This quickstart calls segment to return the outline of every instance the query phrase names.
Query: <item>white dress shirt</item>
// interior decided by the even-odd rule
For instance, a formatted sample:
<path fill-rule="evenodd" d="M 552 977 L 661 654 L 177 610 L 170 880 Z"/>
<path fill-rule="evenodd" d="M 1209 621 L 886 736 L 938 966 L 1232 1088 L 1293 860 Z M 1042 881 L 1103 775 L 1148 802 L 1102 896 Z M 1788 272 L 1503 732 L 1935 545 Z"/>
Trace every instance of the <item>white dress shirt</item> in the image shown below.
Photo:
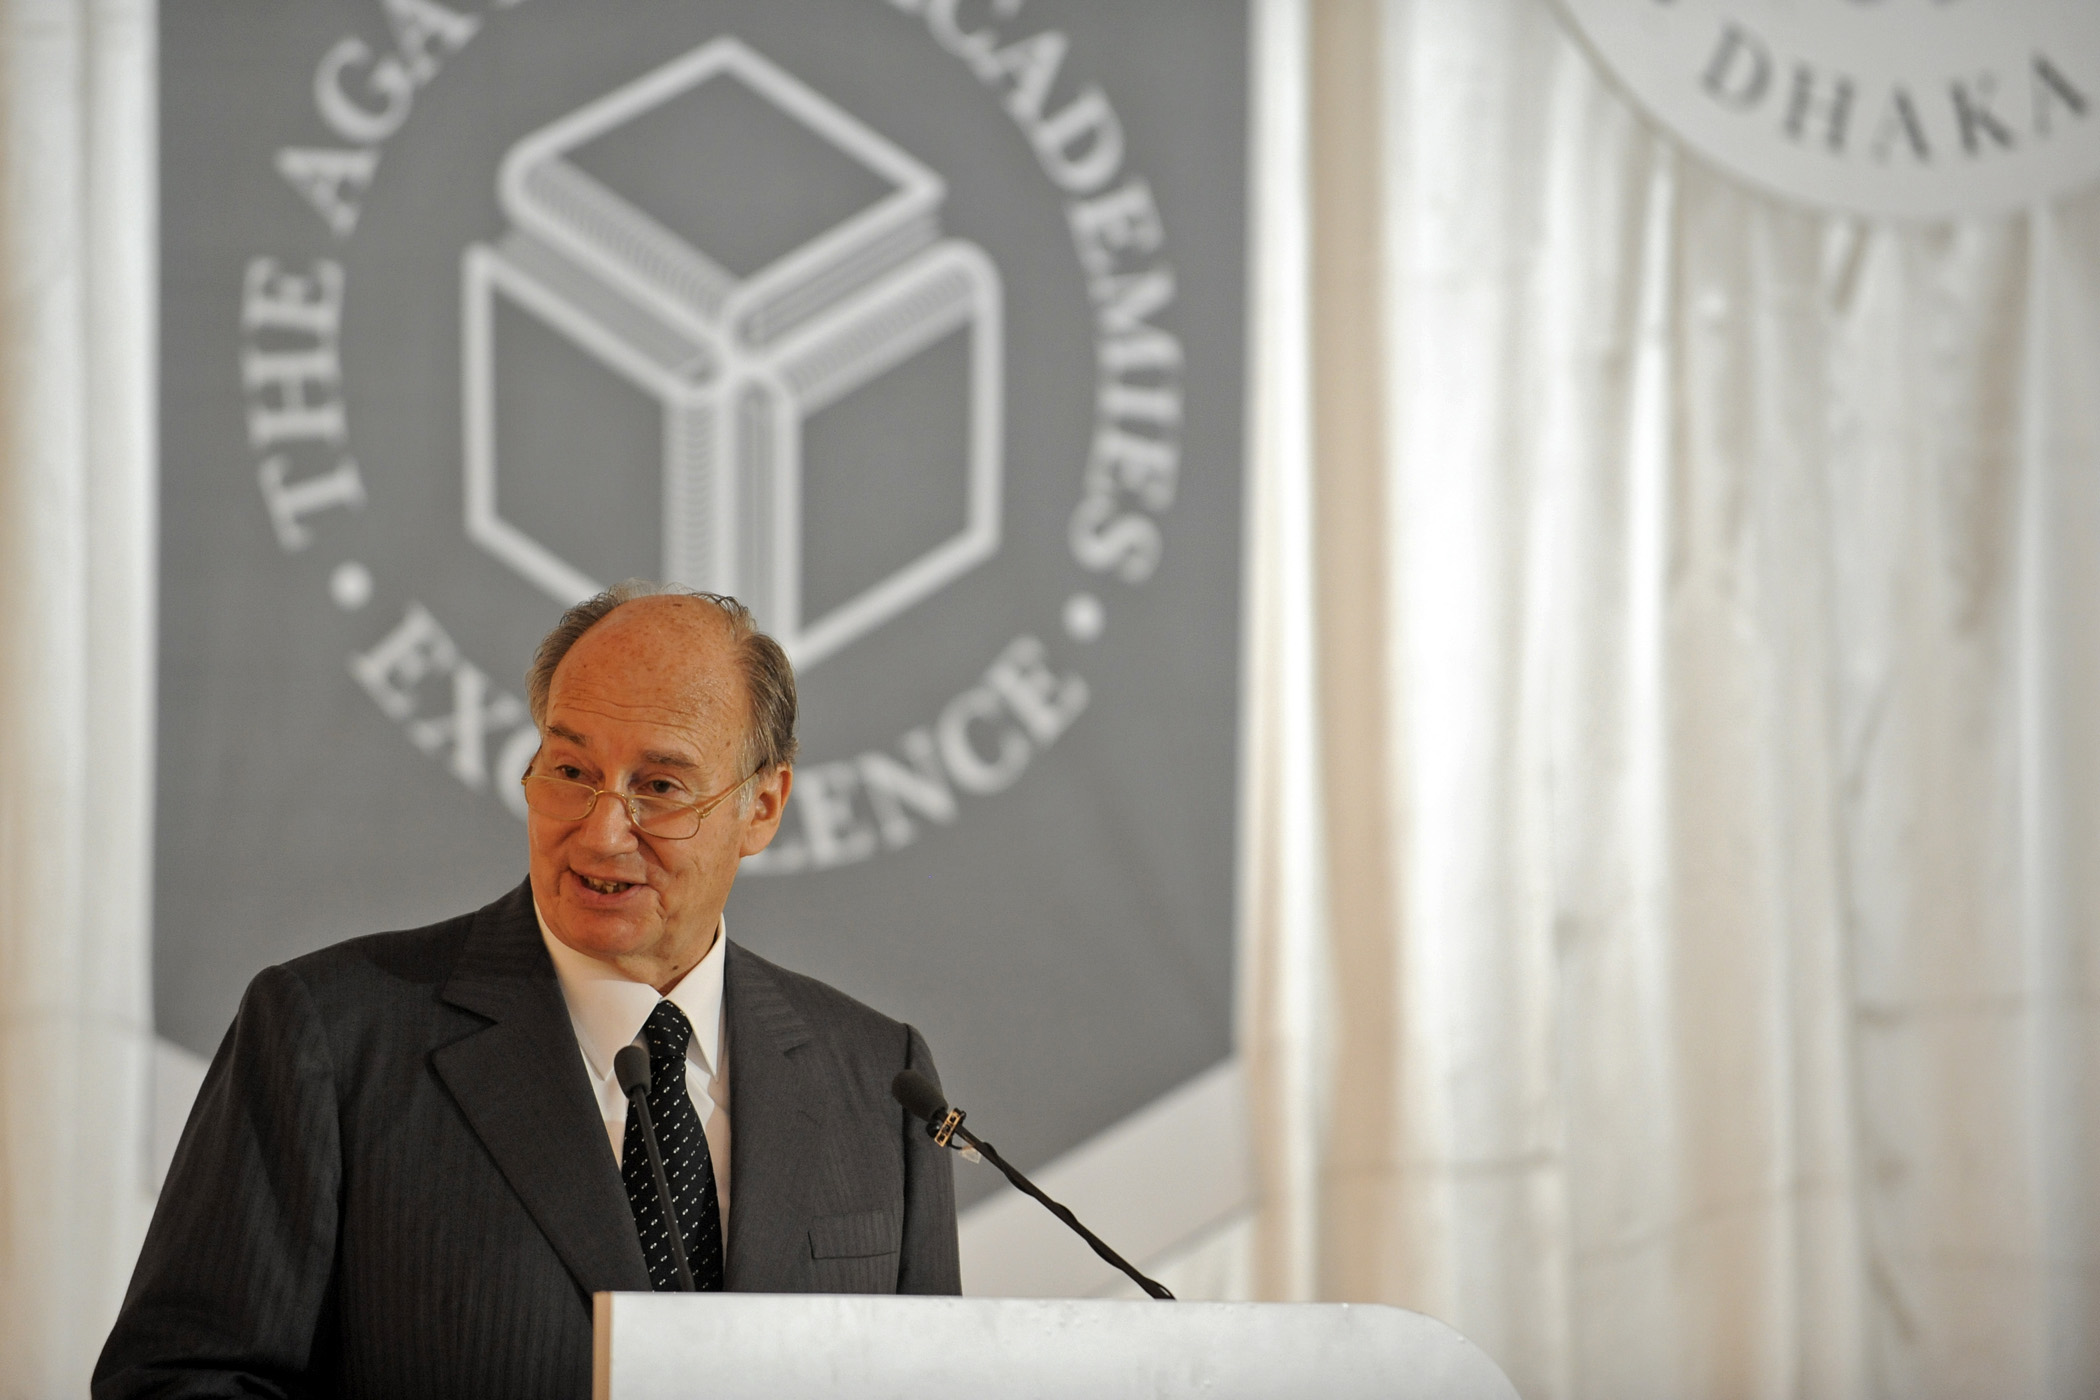
<path fill-rule="evenodd" d="M 659 1000 L 670 1000 L 685 1015 L 693 1030 L 686 1057 L 686 1090 L 700 1118 L 711 1156 L 725 1238 L 730 1200 L 730 1128 L 724 1001 L 726 920 L 718 924 L 714 943 L 704 958 L 664 995 L 646 983 L 630 980 L 608 965 L 563 944 L 540 917 L 539 927 L 555 968 L 585 1066 L 596 1091 L 606 1131 L 616 1162 L 623 1153 L 628 1104 L 614 1074 L 615 1053 L 634 1041 Z"/>

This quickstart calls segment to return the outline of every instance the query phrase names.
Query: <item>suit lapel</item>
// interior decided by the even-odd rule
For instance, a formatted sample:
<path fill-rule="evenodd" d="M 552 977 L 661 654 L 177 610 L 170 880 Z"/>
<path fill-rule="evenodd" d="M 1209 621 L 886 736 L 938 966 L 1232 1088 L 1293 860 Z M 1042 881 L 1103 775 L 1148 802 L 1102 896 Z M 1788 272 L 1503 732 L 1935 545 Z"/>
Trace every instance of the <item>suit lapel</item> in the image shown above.
<path fill-rule="evenodd" d="M 618 1169 L 614 1162 L 551 960 L 542 944 L 527 885 L 479 912 L 442 996 L 449 1003 L 488 1019 L 492 1024 L 432 1053 L 432 1064 L 513 1190 L 582 1290 L 649 1290 L 649 1278 Z"/>
<path fill-rule="evenodd" d="M 725 977 L 732 1132 L 731 1198 L 726 1266 L 728 1289 L 748 1292 L 795 1291 L 809 1257 L 808 1233 L 822 1181 L 824 1089 L 814 1063 L 816 1052 L 807 1023 L 781 992 L 765 964 L 732 941 L 726 949 Z"/>

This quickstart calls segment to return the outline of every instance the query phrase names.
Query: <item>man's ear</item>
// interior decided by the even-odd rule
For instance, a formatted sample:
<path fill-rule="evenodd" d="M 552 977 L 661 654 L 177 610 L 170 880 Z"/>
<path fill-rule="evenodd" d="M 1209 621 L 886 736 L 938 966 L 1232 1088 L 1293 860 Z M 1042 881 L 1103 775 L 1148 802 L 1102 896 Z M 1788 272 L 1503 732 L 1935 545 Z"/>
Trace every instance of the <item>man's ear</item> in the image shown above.
<path fill-rule="evenodd" d="M 793 782 L 793 770 L 783 764 L 755 780 L 749 813 L 740 818 L 744 830 L 739 856 L 752 856 L 766 849 L 776 834 L 784 813 Z"/>

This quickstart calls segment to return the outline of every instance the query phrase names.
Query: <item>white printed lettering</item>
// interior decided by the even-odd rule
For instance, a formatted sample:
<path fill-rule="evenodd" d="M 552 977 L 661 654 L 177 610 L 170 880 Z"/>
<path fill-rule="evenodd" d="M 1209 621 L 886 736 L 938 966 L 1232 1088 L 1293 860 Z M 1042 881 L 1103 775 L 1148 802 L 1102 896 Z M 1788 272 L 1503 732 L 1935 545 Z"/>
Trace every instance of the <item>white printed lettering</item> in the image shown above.
<path fill-rule="evenodd" d="M 390 720 L 406 722 L 417 709 L 412 689 L 430 675 L 450 672 L 459 662 L 459 650 L 438 622 L 420 603 L 410 602 L 401 621 L 372 651 L 352 656 L 349 669 Z"/>
<path fill-rule="evenodd" d="M 499 693 L 490 699 L 488 678 L 477 668 L 461 660 L 451 669 L 453 707 L 448 715 L 416 720 L 405 726 L 409 738 L 422 752 L 434 754 L 450 745 L 450 772 L 468 787 L 478 790 L 487 786 L 488 772 L 485 755 L 486 737 L 517 725 L 527 717 L 524 704 L 511 694 Z"/>
<path fill-rule="evenodd" d="M 1012 79 L 1005 105 L 1010 115 L 1025 126 L 1040 122 L 1050 91 L 1069 47 L 1068 42 L 1060 31 L 1047 31 L 1009 46 L 993 56 L 991 65 Z"/>
<path fill-rule="evenodd" d="M 909 767 L 882 751 L 871 751 L 859 757 L 861 779 L 885 843 L 894 849 L 909 844 L 916 836 L 916 828 L 906 813 L 906 807 L 939 824 L 951 824 L 957 816 L 957 804 L 940 766 L 935 741 L 930 731 L 922 726 L 906 732 L 899 742 L 910 762 Z"/>
<path fill-rule="evenodd" d="M 997 32 L 988 27 L 966 30 L 959 18 L 960 0 L 925 0 L 925 16 L 928 29 L 942 46 L 965 60 L 981 81 L 991 82 L 996 79 L 998 70 L 991 60 L 991 54 L 998 41 Z"/>
<path fill-rule="evenodd" d="M 247 417 L 250 446 L 258 450 L 289 441 L 312 440 L 341 444 L 347 431 L 342 401 L 332 396 L 316 401 L 309 396 L 309 388 L 332 391 L 341 382 L 340 363 L 333 344 L 302 351 L 244 351 L 242 358 L 243 387 L 253 396 L 275 390 L 277 402 L 251 401 Z"/>
<path fill-rule="evenodd" d="M 1120 169 L 1126 144 L 1119 119 L 1099 86 L 1089 86 L 1060 112 L 1024 127 L 1046 173 L 1061 188 L 1073 194 L 1086 194 L 1104 187 Z"/>
<path fill-rule="evenodd" d="M 320 259 L 309 277 L 282 271 L 274 259 L 261 257 L 250 260 L 243 278 L 242 326 L 249 335 L 258 338 L 268 330 L 312 337 L 312 344 L 295 349 L 265 348 L 251 340 L 242 351 L 243 384 L 250 396 L 247 421 L 250 446 L 261 450 L 287 441 L 312 440 L 341 444 L 346 432 L 343 404 L 334 393 L 342 378 L 337 350 L 343 292 L 343 272 L 340 263 Z"/>
<path fill-rule="evenodd" d="M 1119 254 L 1134 252 L 1146 255 L 1157 250 L 1164 237 L 1164 230 L 1148 182 L 1133 178 L 1114 191 L 1068 206 L 1067 215 L 1080 261 L 1092 277 L 1104 277 L 1115 270 Z"/>
<path fill-rule="evenodd" d="M 1049 670 L 1045 645 L 1031 634 L 1015 638 L 986 672 L 986 681 L 995 688 L 1038 745 L 1046 747 L 1055 741 L 1086 708 L 1091 694 L 1085 680 L 1075 674 L 1060 678 Z"/>
<path fill-rule="evenodd" d="M 372 63 L 373 55 L 367 43 L 355 36 L 346 36 L 329 49 L 316 68 L 313 89 L 316 107 L 323 120 L 345 140 L 358 145 L 377 145 L 392 136 L 406 121 L 413 106 L 414 81 L 398 59 L 389 55 L 371 68 L 368 88 L 381 100 L 377 106 L 365 106 L 352 99 L 342 83 L 349 69 Z"/>
<path fill-rule="evenodd" d="M 373 180 L 379 156 L 374 148 L 335 148 L 327 149 L 284 147 L 277 152 L 275 166 L 281 176 L 316 210 L 337 238 L 347 238 L 354 231 L 361 212 L 360 198 Z"/>
<path fill-rule="evenodd" d="M 1009 788 L 1027 765 L 1032 751 L 1026 736 L 1010 726 L 1002 726 L 997 733 L 997 750 L 988 756 L 975 749 L 970 734 L 971 724 L 990 724 L 1005 718 L 998 694 L 980 685 L 955 696 L 944 708 L 936 724 L 939 747 L 946 768 L 958 786 L 971 793 L 987 795 Z"/>
<path fill-rule="evenodd" d="M 399 52 L 406 61 L 408 76 L 419 85 L 428 83 L 438 71 L 439 63 L 430 51 L 433 40 L 447 54 L 455 53 L 475 35 L 482 23 L 478 18 L 458 13 L 433 0 L 382 0 Z"/>
<path fill-rule="evenodd" d="M 252 258 L 243 274 L 242 326 L 245 331 L 275 329 L 307 333 L 324 340 L 334 341 L 339 328 L 345 278 L 341 264 L 329 259 L 318 260 L 310 277 L 283 271 L 273 257 Z"/>
<path fill-rule="evenodd" d="M 337 507 L 359 509 L 366 503 L 365 491 L 354 459 L 343 457 L 334 469 L 289 483 L 285 456 L 275 455 L 261 462 L 258 475 L 268 515 L 280 547 L 289 553 L 304 550 L 312 541 L 312 533 L 303 523 L 305 517 L 325 509 Z"/>
<path fill-rule="evenodd" d="M 875 853 L 878 843 L 876 832 L 861 820 L 852 802 L 859 778 L 854 765 L 849 762 L 831 762 L 797 770 L 793 797 L 800 812 L 812 862 L 820 869 L 864 860 Z"/>
<path fill-rule="evenodd" d="M 1082 499 L 1074 511 L 1068 530 L 1068 541 L 1076 560 L 1084 567 L 1095 572 L 1113 571 L 1126 582 L 1136 584 L 1146 581 L 1157 566 L 1164 546 L 1157 523 L 1137 512 L 1119 512 L 1113 497 L 1092 493 Z"/>

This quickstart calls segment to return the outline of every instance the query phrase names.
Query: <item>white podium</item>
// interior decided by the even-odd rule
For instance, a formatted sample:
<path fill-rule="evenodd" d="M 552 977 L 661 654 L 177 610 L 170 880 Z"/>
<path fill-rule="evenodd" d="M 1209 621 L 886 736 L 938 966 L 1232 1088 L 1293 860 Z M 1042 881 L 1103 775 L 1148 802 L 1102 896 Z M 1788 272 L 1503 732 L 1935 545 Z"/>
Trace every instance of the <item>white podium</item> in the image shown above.
<path fill-rule="evenodd" d="M 595 1300 L 594 1400 L 832 1400 L 922 1400 L 931 1395 L 967 1393 L 1009 1400 L 1150 1400 L 1200 1396 L 1207 1400 L 1278 1400 L 1305 1395 L 1340 1400 L 1518 1400 L 1496 1364 L 1453 1330 L 1423 1315 L 1377 1305 L 993 1299 L 751 1294 L 599 1293 Z"/>

